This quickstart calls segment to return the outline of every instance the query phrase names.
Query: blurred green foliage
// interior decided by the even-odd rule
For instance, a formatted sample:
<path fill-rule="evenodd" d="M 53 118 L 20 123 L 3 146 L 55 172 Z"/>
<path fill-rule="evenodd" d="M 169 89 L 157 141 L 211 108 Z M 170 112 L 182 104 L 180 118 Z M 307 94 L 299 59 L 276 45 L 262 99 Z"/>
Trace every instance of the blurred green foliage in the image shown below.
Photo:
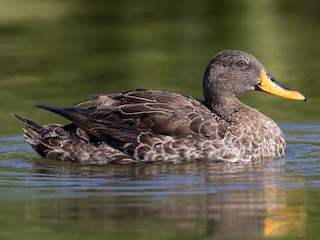
<path fill-rule="evenodd" d="M 128 90 L 137 88 L 162 89 L 202 97 L 202 75 L 207 64 L 216 53 L 224 49 L 240 49 L 251 53 L 257 57 L 262 63 L 280 82 L 305 94 L 308 98 L 307 103 L 287 100 L 261 93 L 249 93 L 242 97 L 244 102 L 258 109 L 275 120 L 287 122 L 318 122 L 320 118 L 318 107 L 320 86 L 318 82 L 319 76 L 319 23 L 320 17 L 317 13 L 320 8 L 320 3 L 311 0 L 305 1 L 256 1 L 252 0 L 240 1 L 221 1 L 201 0 L 196 2 L 191 0 L 165 1 L 122 0 L 118 1 L 52 0 L 13 0 L 1 0 L 0 5 L 0 91 L 2 103 L 0 135 L 18 134 L 21 126 L 11 118 L 10 112 L 14 112 L 43 123 L 54 122 L 66 122 L 59 117 L 36 108 L 35 104 L 69 106 L 96 93 Z"/>

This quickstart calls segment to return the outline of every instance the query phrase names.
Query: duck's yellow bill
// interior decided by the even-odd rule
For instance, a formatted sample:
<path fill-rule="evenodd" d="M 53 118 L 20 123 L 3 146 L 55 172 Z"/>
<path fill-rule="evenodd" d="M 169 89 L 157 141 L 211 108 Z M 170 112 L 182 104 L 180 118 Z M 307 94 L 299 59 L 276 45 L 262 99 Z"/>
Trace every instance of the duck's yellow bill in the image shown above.
<path fill-rule="evenodd" d="M 260 77 L 261 81 L 259 85 L 257 86 L 257 90 L 263 91 L 272 94 L 285 98 L 295 100 L 301 100 L 306 101 L 306 97 L 297 91 L 291 89 L 281 84 L 277 81 L 269 74 L 264 70 L 262 68 L 260 71 Z"/>

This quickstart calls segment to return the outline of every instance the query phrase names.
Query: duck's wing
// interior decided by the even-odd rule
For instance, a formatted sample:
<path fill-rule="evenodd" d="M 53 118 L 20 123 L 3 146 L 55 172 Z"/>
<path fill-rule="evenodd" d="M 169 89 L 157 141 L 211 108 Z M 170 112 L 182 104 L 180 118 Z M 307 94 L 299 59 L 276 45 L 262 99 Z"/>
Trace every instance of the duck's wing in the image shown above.
<path fill-rule="evenodd" d="M 126 127 L 130 129 L 134 132 L 147 132 L 164 135 L 172 136 L 178 138 L 183 138 L 194 134 L 206 139 L 212 139 L 223 138 L 224 130 L 229 126 L 226 122 L 213 113 L 200 101 L 191 97 L 169 92 L 150 90 L 140 90 L 138 91 L 132 91 L 124 93 L 107 94 L 99 95 L 90 101 L 91 105 L 89 116 L 90 120 L 108 126 L 112 125 L 117 128 L 125 127 L 123 131 L 127 131 Z"/>
<path fill-rule="evenodd" d="M 189 138 L 195 140 L 218 140 L 224 138 L 227 131 L 227 123 L 214 114 L 205 106 L 199 101 L 193 98 L 169 92 L 140 90 L 123 93 L 107 94 L 99 95 L 93 99 L 83 102 L 91 105 L 87 108 L 60 108 L 45 106 L 39 106 L 43 108 L 64 116 L 86 132 L 116 148 L 127 152 L 131 155 L 141 143 L 143 135 L 143 143 L 151 147 L 158 140 L 164 141 L 168 139 L 171 141 Z"/>

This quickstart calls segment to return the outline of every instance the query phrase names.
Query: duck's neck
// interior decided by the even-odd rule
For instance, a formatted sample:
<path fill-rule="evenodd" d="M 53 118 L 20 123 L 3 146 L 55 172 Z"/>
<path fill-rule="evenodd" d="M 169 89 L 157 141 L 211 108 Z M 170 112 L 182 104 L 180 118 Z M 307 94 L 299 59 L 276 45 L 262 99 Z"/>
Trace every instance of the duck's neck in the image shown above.
<path fill-rule="evenodd" d="M 211 99 L 213 100 L 208 103 L 207 101 L 207 104 L 211 111 L 215 113 L 220 117 L 225 120 L 229 122 L 235 122 L 240 119 L 238 119 L 239 114 L 247 108 L 249 108 L 247 106 L 240 102 L 237 98 L 233 97 L 218 97 L 220 98 Z"/>

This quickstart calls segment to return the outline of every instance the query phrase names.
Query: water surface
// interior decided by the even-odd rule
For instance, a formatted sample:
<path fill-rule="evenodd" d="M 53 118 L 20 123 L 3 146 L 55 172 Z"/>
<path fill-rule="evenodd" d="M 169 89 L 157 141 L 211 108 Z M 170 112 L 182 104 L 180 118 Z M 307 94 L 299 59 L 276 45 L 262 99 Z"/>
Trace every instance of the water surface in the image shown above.
<path fill-rule="evenodd" d="M 43 238 L 62 239 L 71 237 L 75 239 L 92 239 L 103 237 L 109 237 L 113 239 L 147 239 L 151 236 L 155 239 L 166 239 L 174 236 L 175 239 L 192 239 L 199 238 L 210 239 L 214 237 L 229 238 L 250 238 L 277 237 L 304 238 L 319 234 L 319 219 L 320 179 L 319 160 L 320 148 L 318 142 L 320 135 L 320 125 L 298 125 L 287 124 L 282 125 L 288 140 L 287 154 L 285 158 L 247 165 L 202 162 L 183 164 L 145 164 L 129 166 L 83 166 L 42 159 L 28 146 L 20 136 L 1 139 L 0 184 L 0 193 L 1 225 L 5 231 L 1 231 L 0 236 L 4 239 L 19 239 L 18 236 L 30 236 L 34 239 Z"/>

